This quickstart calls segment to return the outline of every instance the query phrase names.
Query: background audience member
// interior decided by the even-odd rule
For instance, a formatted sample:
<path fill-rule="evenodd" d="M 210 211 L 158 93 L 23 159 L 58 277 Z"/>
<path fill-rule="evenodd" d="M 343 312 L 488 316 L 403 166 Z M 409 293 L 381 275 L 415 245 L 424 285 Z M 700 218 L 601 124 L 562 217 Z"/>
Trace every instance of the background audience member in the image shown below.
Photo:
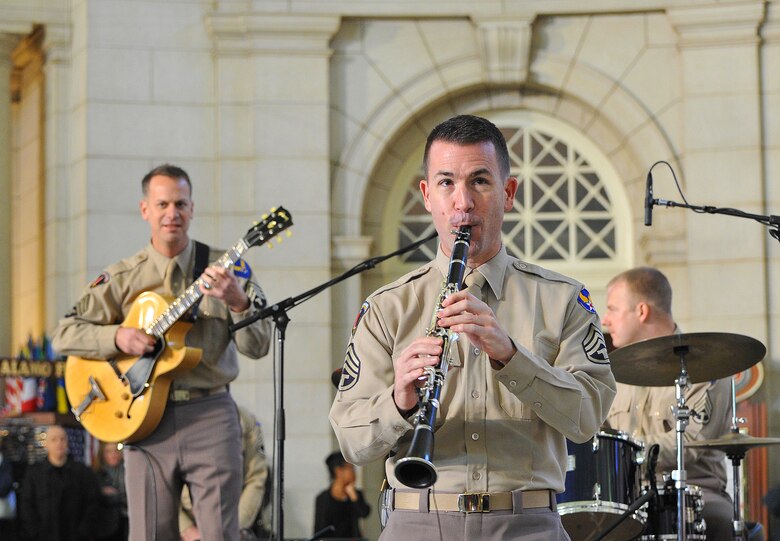
<path fill-rule="evenodd" d="M 347 463 L 340 452 L 333 452 L 325 460 L 331 479 L 330 487 L 317 496 L 315 504 L 315 533 L 331 525 L 335 528 L 319 537 L 325 538 L 362 538 L 358 520 L 369 515 L 370 507 L 366 502 L 361 491 L 355 488 L 355 472 L 352 464 Z"/>
<path fill-rule="evenodd" d="M 71 459 L 68 454 L 68 440 L 66 432 L 61 426 L 53 425 L 47 430 L 45 443 L 47 454 L 46 460 L 30 466 L 21 488 L 19 507 L 19 516 L 21 523 L 22 538 L 28 541 L 90 541 L 100 533 L 97 528 L 100 510 L 100 491 L 96 476 L 88 467 Z"/>
<path fill-rule="evenodd" d="M 103 538 L 107 541 L 126 541 L 128 537 L 128 522 L 127 499 L 125 484 L 125 470 L 122 452 L 118 449 L 117 444 L 102 442 L 99 451 L 94 467 L 99 483 L 105 504 L 117 518 L 117 527 L 115 532 L 110 536 Z"/>

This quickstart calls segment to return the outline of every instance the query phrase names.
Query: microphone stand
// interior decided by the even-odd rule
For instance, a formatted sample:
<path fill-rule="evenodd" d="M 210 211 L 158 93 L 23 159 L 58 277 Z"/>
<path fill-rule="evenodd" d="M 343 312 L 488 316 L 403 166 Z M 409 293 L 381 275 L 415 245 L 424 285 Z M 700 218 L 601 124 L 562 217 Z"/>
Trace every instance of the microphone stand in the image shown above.
<path fill-rule="evenodd" d="M 711 214 L 719 214 L 751 219 L 768 226 L 771 228 L 769 232 L 769 235 L 780 242 L 780 216 L 774 215 L 761 215 L 749 213 L 733 208 L 723 208 L 711 206 L 701 206 L 682 203 L 661 199 L 652 199 L 649 204 L 658 206 L 686 208 L 697 212 Z"/>
<path fill-rule="evenodd" d="M 295 297 L 290 297 L 267 307 L 240 322 L 230 325 L 228 330 L 232 333 L 257 321 L 269 317 L 273 318 L 276 329 L 278 349 L 278 358 L 274 362 L 280 368 L 275 383 L 275 394 L 277 398 L 277 408 L 275 414 L 275 447 L 274 447 L 276 467 L 274 471 L 274 514 L 277 520 L 276 529 L 276 541 L 284 541 L 283 501 L 284 463 L 285 418 L 283 388 L 284 374 L 284 350 L 286 329 L 290 320 L 286 312 L 334 285 L 355 275 L 374 268 L 378 264 L 390 258 L 413 250 L 437 236 L 437 231 L 428 236 L 386 255 L 371 258 L 360 263 L 338 276 Z"/>

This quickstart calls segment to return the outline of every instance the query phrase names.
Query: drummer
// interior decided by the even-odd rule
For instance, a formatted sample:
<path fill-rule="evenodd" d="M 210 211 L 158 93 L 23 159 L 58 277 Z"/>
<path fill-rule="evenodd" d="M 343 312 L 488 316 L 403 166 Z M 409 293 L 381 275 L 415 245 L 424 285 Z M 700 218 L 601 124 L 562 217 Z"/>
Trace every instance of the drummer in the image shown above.
<path fill-rule="evenodd" d="M 610 333 L 613 345 L 618 348 L 640 341 L 680 333 L 671 312 L 672 289 L 665 275 L 655 268 L 639 267 L 620 273 L 609 282 L 607 290 L 607 308 L 602 320 L 603 328 Z M 677 468 L 676 441 L 676 420 L 671 408 L 676 404 L 675 387 L 642 387 L 618 383 L 617 395 L 612 405 L 606 421 L 608 427 L 625 432 L 637 439 L 644 441 L 648 448 L 656 442 L 660 448 L 656 472 L 669 474 Z M 724 452 L 709 448 L 684 448 L 684 463 L 688 484 L 701 486 L 704 504 L 703 514 L 707 525 L 707 540 L 733 541 L 732 525 L 733 509 L 732 501 L 726 490 L 726 468 Z M 730 396 L 730 379 L 724 379 L 690 385 L 685 394 L 687 406 L 698 414 L 690 416 L 690 421 L 684 433 L 684 441 L 715 439 L 729 432 L 731 415 Z"/>

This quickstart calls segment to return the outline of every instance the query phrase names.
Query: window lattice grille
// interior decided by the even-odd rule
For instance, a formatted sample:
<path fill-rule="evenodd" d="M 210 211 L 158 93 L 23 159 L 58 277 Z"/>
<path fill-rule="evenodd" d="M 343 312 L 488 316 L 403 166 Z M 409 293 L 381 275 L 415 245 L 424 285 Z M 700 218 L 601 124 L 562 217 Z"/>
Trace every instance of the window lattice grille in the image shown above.
<path fill-rule="evenodd" d="M 518 188 L 512 210 L 505 214 L 502 234 L 503 242 L 510 254 L 527 261 L 573 263 L 584 261 L 603 261 L 616 259 L 616 235 L 610 197 L 598 173 L 578 150 L 561 138 L 531 127 L 503 127 L 502 131 L 507 141 L 510 156 L 511 174 L 518 178 Z M 429 235 L 434 229 L 419 189 L 419 181 L 423 175 L 421 170 L 412 179 L 403 202 L 399 227 L 399 245 L 403 246 Z M 435 239 L 407 255 L 404 260 L 408 262 L 425 262 L 435 257 L 436 243 Z"/>

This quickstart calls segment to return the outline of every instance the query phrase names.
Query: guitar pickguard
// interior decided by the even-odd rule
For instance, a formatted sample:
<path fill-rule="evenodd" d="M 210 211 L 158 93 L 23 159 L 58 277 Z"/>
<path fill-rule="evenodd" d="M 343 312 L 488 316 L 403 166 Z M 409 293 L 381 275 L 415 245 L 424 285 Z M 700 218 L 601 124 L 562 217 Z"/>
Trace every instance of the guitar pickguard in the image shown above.
<path fill-rule="evenodd" d="M 122 377 L 129 386 L 131 394 L 135 399 L 147 388 L 155 365 L 155 363 L 165 349 L 165 340 L 158 338 L 155 343 L 153 351 L 139 357 L 131 367 Z"/>

